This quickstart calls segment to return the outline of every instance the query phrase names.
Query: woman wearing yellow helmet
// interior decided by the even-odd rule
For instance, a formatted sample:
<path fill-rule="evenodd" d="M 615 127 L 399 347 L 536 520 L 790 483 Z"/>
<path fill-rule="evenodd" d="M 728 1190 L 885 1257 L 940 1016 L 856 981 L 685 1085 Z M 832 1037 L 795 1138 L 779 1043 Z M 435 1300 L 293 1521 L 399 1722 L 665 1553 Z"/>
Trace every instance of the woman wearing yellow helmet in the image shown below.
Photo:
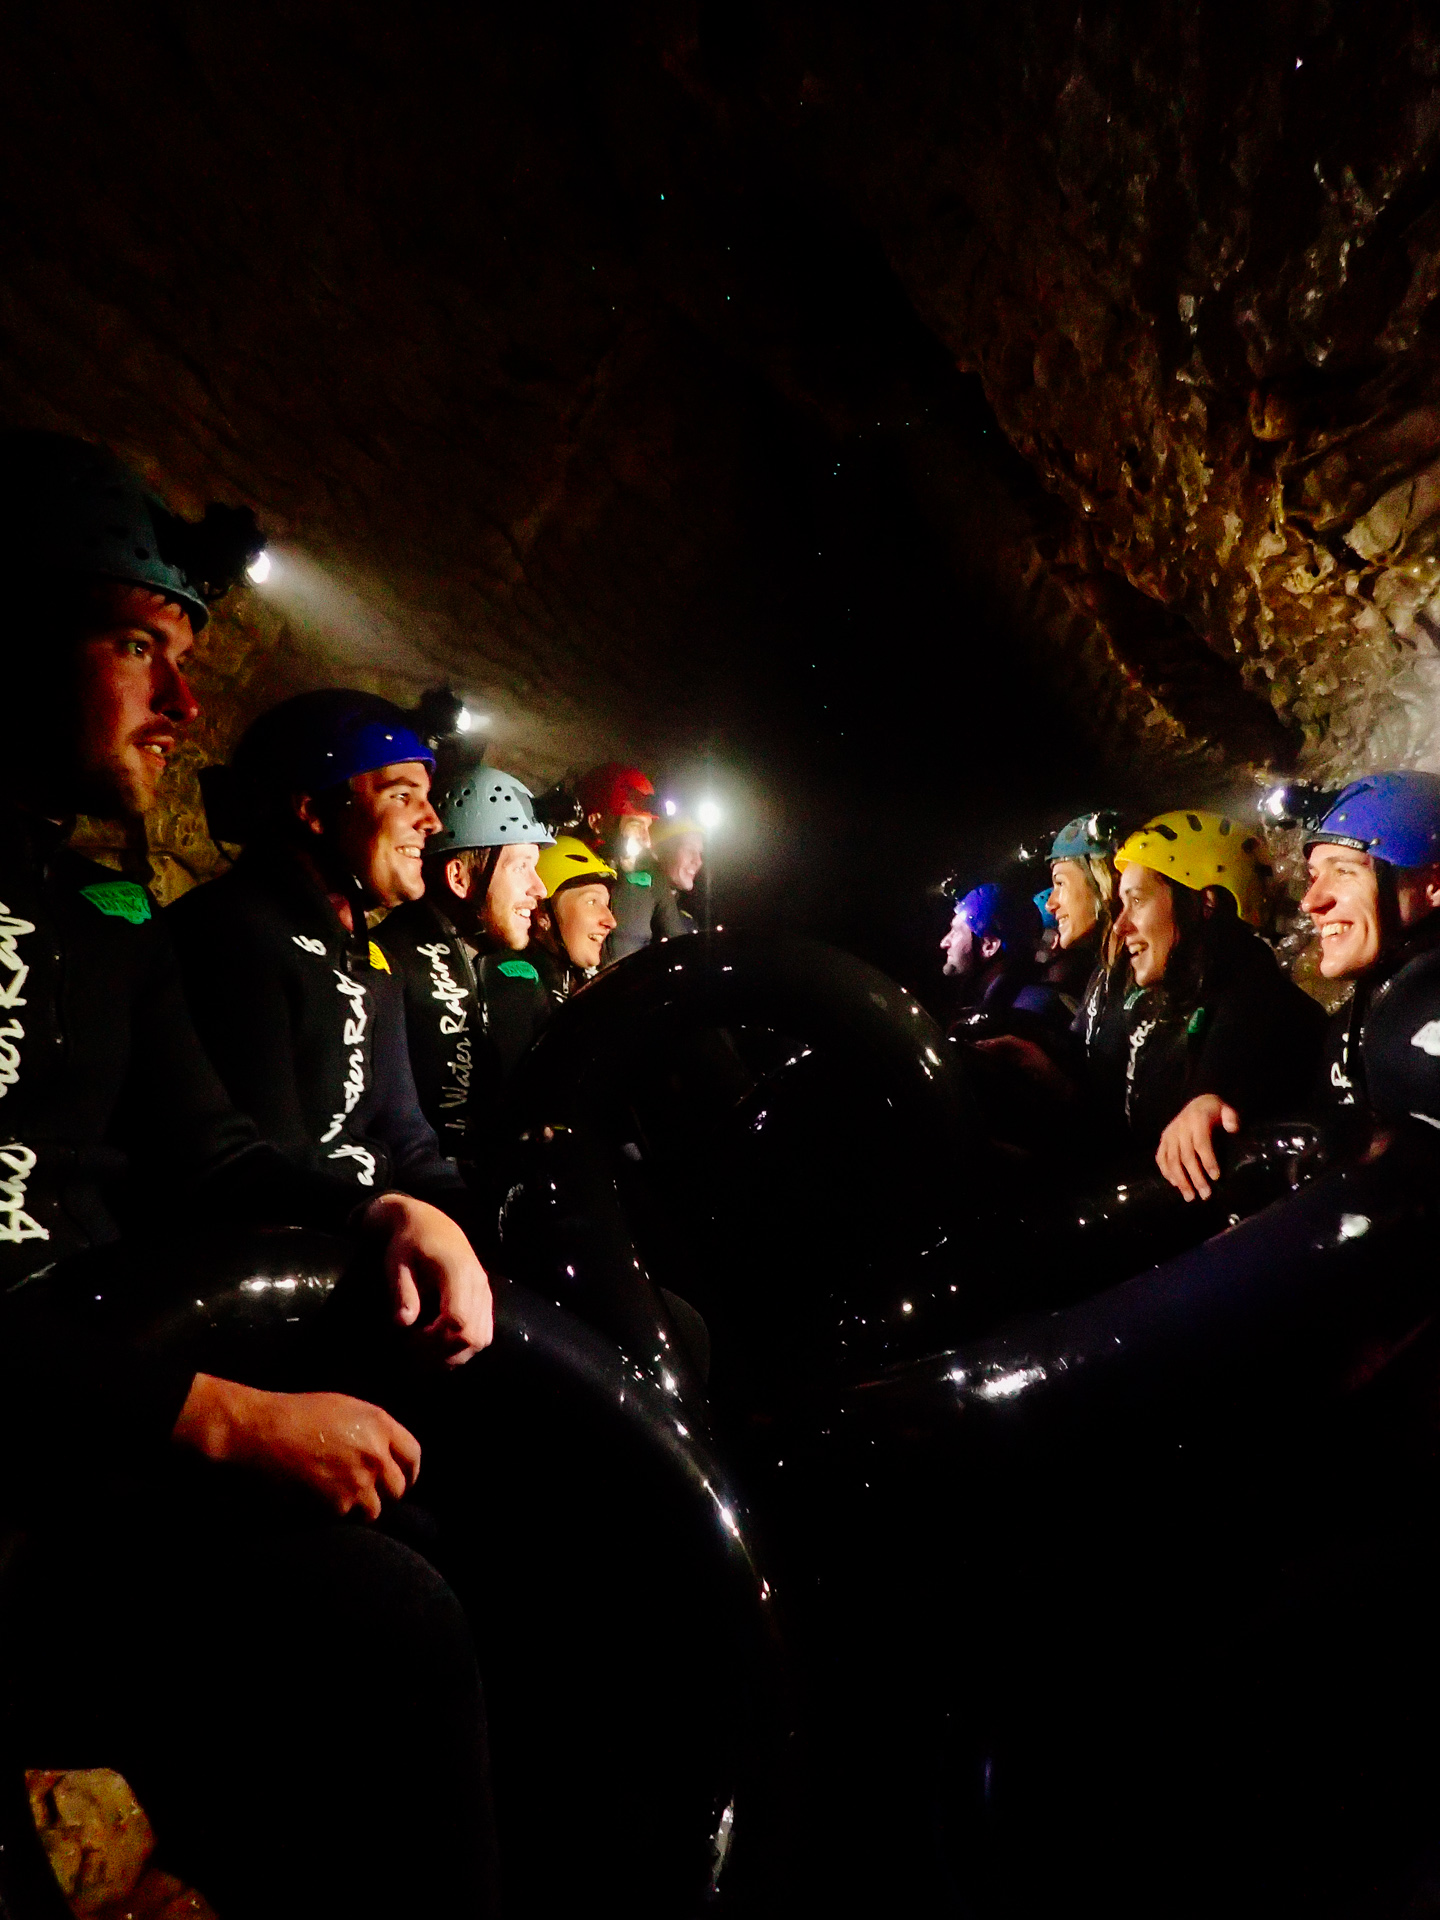
<path fill-rule="evenodd" d="M 552 999 L 562 1002 L 599 968 L 606 939 L 615 929 L 618 921 L 611 907 L 612 890 L 618 878 L 616 869 L 577 838 L 561 834 L 553 845 L 542 850 L 537 863 L 537 875 L 546 888 L 546 898 L 536 907 L 532 923 L 534 936 L 532 958 Z"/>
<path fill-rule="evenodd" d="M 1123 1114 L 1132 1137 L 1155 1149 L 1160 1172 L 1189 1200 L 1208 1197 L 1220 1170 L 1213 1143 L 1215 1133 L 1304 1099 L 1316 1071 L 1324 1022 L 1321 1008 L 1282 974 L 1273 954 L 1256 929 L 1264 922 L 1270 866 L 1260 837 L 1224 816 L 1198 809 L 1161 814 L 1128 838 L 1115 853 L 1120 909 L 1115 928 L 1128 956 L 1130 980 Z"/>

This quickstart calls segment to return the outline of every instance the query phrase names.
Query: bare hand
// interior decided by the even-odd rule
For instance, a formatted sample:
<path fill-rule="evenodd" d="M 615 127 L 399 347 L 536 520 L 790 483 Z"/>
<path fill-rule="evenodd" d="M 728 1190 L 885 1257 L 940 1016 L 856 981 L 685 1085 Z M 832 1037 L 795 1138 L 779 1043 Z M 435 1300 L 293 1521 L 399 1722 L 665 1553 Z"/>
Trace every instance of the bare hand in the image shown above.
<path fill-rule="evenodd" d="M 171 1437 L 215 1460 L 240 1464 L 307 1487 L 341 1517 L 358 1507 L 372 1520 L 380 1516 L 383 1496 L 399 1501 L 414 1484 L 420 1468 L 421 1448 L 413 1435 L 383 1409 L 347 1395 L 327 1392 L 273 1393 L 199 1373 L 196 1377 Z"/>
<path fill-rule="evenodd" d="M 448 1366 L 462 1365 L 493 1339 L 493 1304 L 487 1276 L 462 1229 L 439 1209 L 411 1197 L 394 1193 L 381 1196 L 366 1210 L 364 1225 L 387 1234 L 384 1261 L 396 1322 L 404 1327 L 418 1326 L 419 1335 L 438 1349 Z M 434 1307 L 433 1317 L 421 1321 L 426 1304 Z"/>
<path fill-rule="evenodd" d="M 1155 1159 L 1164 1178 L 1179 1190 L 1188 1203 L 1198 1197 L 1208 1199 L 1212 1190 L 1209 1182 L 1220 1178 L 1220 1168 L 1211 1139 L 1217 1126 L 1232 1134 L 1238 1131 L 1242 1121 L 1239 1112 L 1215 1094 L 1196 1095 L 1175 1117 L 1163 1131 Z"/>
<path fill-rule="evenodd" d="M 977 1050 L 993 1058 L 1003 1060 L 1033 1082 L 1059 1097 L 1072 1098 L 1075 1091 L 1073 1084 L 1044 1048 L 1036 1042 L 1011 1035 L 1002 1035 L 973 1042 Z"/>

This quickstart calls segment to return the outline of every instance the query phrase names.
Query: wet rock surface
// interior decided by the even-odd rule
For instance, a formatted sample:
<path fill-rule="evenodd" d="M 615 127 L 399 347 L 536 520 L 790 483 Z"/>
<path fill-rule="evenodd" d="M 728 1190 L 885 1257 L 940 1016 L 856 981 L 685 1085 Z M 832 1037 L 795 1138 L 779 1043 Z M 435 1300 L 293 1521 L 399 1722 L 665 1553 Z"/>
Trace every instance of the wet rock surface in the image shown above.
<path fill-rule="evenodd" d="M 216 1920 L 212 1910 L 200 1895 L 152 1863 L 156 1839 L 147 1818 L 126 1781 L 118 1773 L 103 1769 L 26 1771 L 31 1813 L 57 1882 L 74 1915 L 89 1920 Z"/>
<path fill-rule="evenodd" d="M 672 759 L 726 743 L 784 773 L 796 739 L 838 781 L 855 753 L 895 756 L 919 807 L 959 819 L 936 774 L 958 714 L 991 708 L 1020 677 L 1028 725 L 1076 734 L 1057 792 L 1122 763 L 1136 802 L 1232 792 L 1266 767 L 1339 775 L 1373 759 L 1439 765 L 1440 593 L 1439 32 L 1423 10 L 1388 5 L 1005 7 L 636 4 L 607 15 L 409 17 L 309 3 L 228 16 L 173 3 L 123 21 L 79 3 L 16 22 L 0 88 L 0 156 L 15 187 L 0 214 L 0 414 L 107 437 L 188 507 L 215 493 L 252 502 L 278 537 L 277 582 L 217 621 L 200 676 L 209 707 L 158 840 L 167 891 L 214 867 L 189 771 L 275 695 L 337 675 L 403 694 L 449 674 L 494 712 L 496 755 L 536 780 L 611 750 Z"/>

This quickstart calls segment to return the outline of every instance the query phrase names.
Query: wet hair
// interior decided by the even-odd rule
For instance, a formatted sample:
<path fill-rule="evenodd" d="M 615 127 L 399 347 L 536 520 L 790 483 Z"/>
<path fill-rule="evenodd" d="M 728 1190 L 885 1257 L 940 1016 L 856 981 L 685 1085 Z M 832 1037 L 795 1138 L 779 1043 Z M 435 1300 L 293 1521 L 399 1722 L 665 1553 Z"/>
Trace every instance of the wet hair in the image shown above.
<path fill-rule="evenodd" d="M 1185 1015 L 1197 1008 L 1226 973 L 1237 948 L 1249 937 L 1239 917 L 1235 898 L 1226 888 L 1210 888 L 1213 904 L 1207 914 L 1203 890 L 1188 888 L 1167 875 L 1155 874 L 1169 889 L 1178 938 L 1168 957 L 1165 972 L 1159 986 L 1173 1010 Z"/>

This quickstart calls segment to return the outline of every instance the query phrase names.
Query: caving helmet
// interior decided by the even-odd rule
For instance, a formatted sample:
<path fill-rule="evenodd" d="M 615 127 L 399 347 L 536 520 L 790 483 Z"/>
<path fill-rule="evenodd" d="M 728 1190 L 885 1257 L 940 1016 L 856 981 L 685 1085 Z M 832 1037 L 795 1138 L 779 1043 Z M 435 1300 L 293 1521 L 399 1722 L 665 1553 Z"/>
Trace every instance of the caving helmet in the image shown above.
<path fill-rule="evenodd" d="M 1044 888 L 1032 895 L 1033 903 L 1039 914 L 1043 931 L 1050 931 L 1058 928 L 1058 921 L 1050 909 L 1048 903 L 1052 889 Z"/>
<path fill-rule="evenodd" d="M 956 904 L 977 939 L 998 938 L 1007 952 L 1033 949 L 1042 929 L 1038 910 L 1030 899 L 1006 886 L 994 883 L 986 883 L 971 889 L 957 900 Z"/>
<path fill-rule="evenodd" d="M 495 848 L 515 843 L 550 847 L 555 838 L 536 816 L 532 793 L 521 781 L 484 762 L 454 773 L 431 798 L 443 825 L 429 844 L 431 850 L 449 853 L 470 849 Z"/>
<path fill-rule="evenodd" d="M 431 747 L 413 730 L 411 715 L 382 697 L 355 689 L 323 689 L 290 698 L 256 719 L 242 736 L 228 766 L 205 768 L 200 777 L 210 831 L 214 839 L 242 843 L 287 814 L 292 794 L 323 795 L 356 776 L 399 763 L 421 762 L 433 773 L 435 762 Z"/>
<path fill-rule="evenodd" d="M 1366 775 L 1333 794 L 1326 794 L 1305 820 L 1305 853 L 1321 842 L 1350 846 L 1399 868 L 1417 868 L 1440 862 L 1440 775 L 1401 769 Z"/>
<path fill-rule="evenodd" d="M 237 582 L 247 564 L 263 550 L 264 541 L 251 509 L 209 504 L 199 522 L 174 514 L 109 450 L 70 436 L 41 431 L 0 434 L 0 554 L 11 577 L 41 585 L 71 581 L 109 581 L 150 589 L 182 605 L 197 633 L 207 624 L 210 606 Z"/>
<path fill-rule="evenodd" d="M 552 899 L 565 888 L 577 883 L 593 883 L 601 881 L 613 886 L 618 877 L 617 871 L 581 841 L 571 836 L 561 835 L 554 843 L 543 848 L 537 862 L 537 872 L 546 890 L 546 897 Z"/>
<path fill-rule="evenodd" d="M 1056 834 L 1049 853 L 1050 861 L 1063 859 L 1081 861 L 1113 857 L 1120 842 L 1120 815 L 1113 809 L 1103 809 L 1079 816 L 1069 822 Z"/>
<path fill-rule="evenodd" d="M 598 814 L 609 820 L 629 815 L 652 821 L 656 818 L 652 805 L 656 792 L 649 778 L 637 768 L 612 761 L 592 770 L 577 783 L 576 793 L 585 815 Z"/>
<path fill-rule="evenodd" d="M 1113 861 L 1118 872 L 1135 863 L 1156 872 L 1171 882 L 1196 891 L 1211 887 L 1227 890 L 1235 900 L 1239 917 L 1255 927 L 1264 923 L 1267 883 L 1272 871 L 1262 838 L 1256 833 L 1218 813 L 1178 809 L 1156 817 L 1126 839 L 1116 851 Z"/>
<path fill-rule="evenodd" d="M 692 817 L 683 813 L 658 819 L 651 829 L 651 847 L 657 851 L 668 842 L 686 835 L 693 835 L 704 841 L 706 830 Z"/>

